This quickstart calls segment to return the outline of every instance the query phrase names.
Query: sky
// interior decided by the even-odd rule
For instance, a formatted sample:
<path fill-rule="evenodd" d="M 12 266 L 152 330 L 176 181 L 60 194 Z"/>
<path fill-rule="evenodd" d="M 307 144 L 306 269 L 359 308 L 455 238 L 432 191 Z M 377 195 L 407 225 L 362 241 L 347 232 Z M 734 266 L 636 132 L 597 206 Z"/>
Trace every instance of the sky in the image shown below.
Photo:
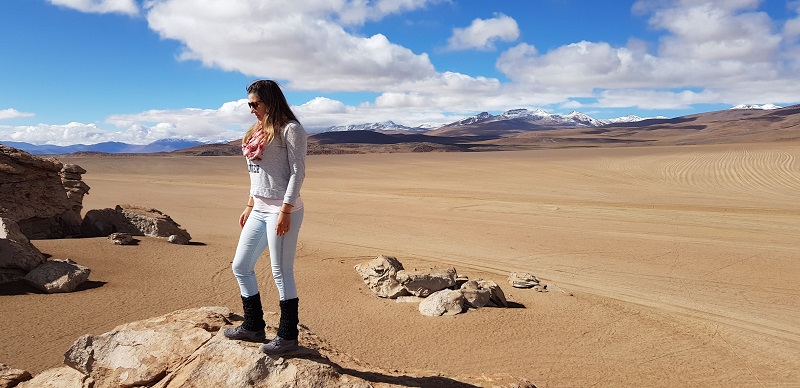
<path fill-rule="evenodd" d="M 739 104 L 793 105 L 800 102 L 800 1 L 748 0 L 468 0 L 1 0 L 0 5 L 0 140 L 56 145 L 89 144 L 113 140 L 142 145 L 167 137 L 216 142 L 236 139 L 256 120 L 247 107 L 246 84 L 258 79 L 275 79 L 282 87 L 291 106 L 309 133 L 331 126 L 389 121 L 409 126 L 445 124 L 485 111 L 495 114 L 517 108 L 541 108 L 553 113 L 583 112 L 601 120 L 627 115 L 674 117 L 729 108 Z"/>

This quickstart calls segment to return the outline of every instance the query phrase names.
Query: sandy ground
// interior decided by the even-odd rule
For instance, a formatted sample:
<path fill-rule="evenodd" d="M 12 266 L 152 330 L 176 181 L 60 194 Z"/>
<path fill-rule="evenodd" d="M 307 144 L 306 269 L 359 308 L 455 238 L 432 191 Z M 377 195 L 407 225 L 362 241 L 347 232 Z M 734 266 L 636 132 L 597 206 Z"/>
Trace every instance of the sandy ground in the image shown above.
<path fill-rule="evenodd" d="M 302 322 L 339 349 L 359 359 L 391 370 L 438 371 L 446 374 L 507 373 L 527 378 L 540 387 L 609 386 L 683 386 L 800 387 L 800 144 L 774 143 L 745 145 L 581 149 L 472 153 L 389 154 L 310 156 L 302 194 L 307 208 L 296 267 Z M 92 268 L 91 282 L 82 291 L 63 295 L 43 295 L 21 286 L 0 288 L 1 362 L 36 372 L 61 363 L 63 352 L 83 333 L 99 334 L 119 324 L 187 307 L 221 304 L 239 310 L 238 287 L 229 269 L 239 230 L 237 219 L 247 199 L 247 173 L 241 157 L 139 157 L 62 158 L 88 169 L 83 180 L 91 186 L 84 210 L 126 203 L 156 207 L 187 228 L 198 245 L 176 246 L 156 238 L 143 238 L 139 246 L 114 246 L 103 238 L 35 241 L 35 245 L 54 258 L 71 258 Z M 497 281 L 517 308 L 503 309 L 486 308 L 452 317 L 422 317 L 413 305 L 373 297 L 353 269 L 353 265 L 381 254 L 396 256 L 408 268 L 454 265 L 463 274 Z M 529 272 L 573 294 L 512 289 L 505 279 L 511 271 Z M 277 295 L 265 255 L 257 265 L 265 308 L 277 311 Z"/>

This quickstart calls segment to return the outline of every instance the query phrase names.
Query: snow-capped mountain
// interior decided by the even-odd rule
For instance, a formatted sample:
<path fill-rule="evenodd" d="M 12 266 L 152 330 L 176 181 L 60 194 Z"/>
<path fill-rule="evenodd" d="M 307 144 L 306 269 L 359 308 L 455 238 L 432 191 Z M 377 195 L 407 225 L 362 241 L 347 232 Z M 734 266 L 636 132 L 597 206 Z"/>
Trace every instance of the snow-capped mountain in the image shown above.
<path fill-rule="evenodd" d="M 537 128 L 551 127 L 556 128 L 561 127 L 565 128 L 572 127 L 597 127 L 610 124 L 629 123 L 651 119 L 668 119 L 663 116 L 644 118 L 632 115 L 609 119 L 597 119 L 583 113 L 575 111 L 568 114 L 557 114 L 549 113 L 542 108 L 528 109 L 511 109 L 497 115 L 493 115 L 487 112 L 482 112 L 445 125 L 437 124 L 422 124 L 416 127 L 409 127 L 389 121 L 374 123 L 365 123 L 361 124 L 333 126 L 327 128 L 321 132 L 362 131 L 369 131 L 389 133 L 422 133 L 444 127 L 472 126 L 480 124 L 487 124 L 514 120 L 513 122 L 519 124 L 529 124 Z"/>
<path fill-rule="evenodd" d="M 631 115 L 607 120 L 595 119 L 583 113 L 575 111 L 565 115 L 549 113 L 542 109 L 539 108 L 535 109 L 512 109 L 498 115 L 492 115 L 486 112 L 473 116 L 449 124 L 446 126 L 457 126 L 472 125 L 480 123 L 489 123 L 510 120 L 516 120 L 531 124 L 540 126 L 563 127 L 597 127 L 614 123 L 626 123 L 640 121 L 650 119 Z M 654 117 L 655 118 L 667 118 L 662 116 Z"/>
<path fill-rule="evenodd" d="M 323 132 L 359 131 L 391 132 L 424 132 L 430 129 L 430 127 L 419 126 L 417 127 L 410 127 L 394 123 L 393 121 L 384 121 L 386 122 L 372 123 L 367 123 L 351 125 L 333 126 L 327 128 Z"/>
<path fill-rule="evenodd" d="M 729 109 L 734 110 L 770 110 L 781 109 L 782 107 L 770 103 L 768 104 L 759 105 L 755 104 L 744 104 L 735 106 Z"/>
<path fill-rule="evenodd" d="M 453 123 L 447 125 L 470 125 L 479 123 L 495 117 L 487 112 L 482 112 L 477 115 L 471 116 L 458 121 Z"/>
<path fill-rule="evenodd" d="M 603 120 L 601 120 L 607 124 L 628 123 L 637 122 L 652 119 L 669 119 L 664 116 L 659 116 L 644 118 L 634 115 L 627 115 L 625 116 Z"/>

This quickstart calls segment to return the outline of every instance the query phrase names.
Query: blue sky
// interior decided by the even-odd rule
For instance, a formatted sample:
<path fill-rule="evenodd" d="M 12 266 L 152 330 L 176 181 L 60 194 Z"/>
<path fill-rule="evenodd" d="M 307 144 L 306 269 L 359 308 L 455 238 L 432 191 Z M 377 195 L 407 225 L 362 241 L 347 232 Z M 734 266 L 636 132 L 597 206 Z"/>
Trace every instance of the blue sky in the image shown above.
<path fill-rule="evenodd" d="M 496 1 L 378 0 L 209 1 L 191 0 L 3 0 L 0 11 L 0 140 L 66 145 L 114 140 L 141 144 L 168 137 L 215 141 L 237 138 L 254 119 L 246 108 L 244 90 L 249 81 L 261 78 L 278 79 L 303 123 L 312 131 L 326 126 L 391 120 L 405 125 L 442 124 L 484 111 L 496 113 L 510 109 L 540 107 L 557 114 L 578 110 L 600 119 L 628 115 L 672 117 L 727 108 L 737 104 L 795 104 L 800 102 L 800 1 L 745 0 L 665 0 L 607 1 L 582 0 Z"/>

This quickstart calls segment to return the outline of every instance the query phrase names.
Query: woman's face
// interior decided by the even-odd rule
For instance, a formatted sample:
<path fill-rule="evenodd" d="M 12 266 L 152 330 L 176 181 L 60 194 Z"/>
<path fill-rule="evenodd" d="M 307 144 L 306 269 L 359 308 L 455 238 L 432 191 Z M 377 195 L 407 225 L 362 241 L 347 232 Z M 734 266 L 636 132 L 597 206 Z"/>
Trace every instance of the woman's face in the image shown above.
<path fill-rule="evenodd" d="M 267 107 L 258 97 L 255 93 L 250 93 L 248 96 L 249 101 L 251 110 L 251 113 L 255 114 L 255 115 L 259 121 L 263 119 L 266 114 Z M 253 107 L 256 103 L 258 106 Z"/>

